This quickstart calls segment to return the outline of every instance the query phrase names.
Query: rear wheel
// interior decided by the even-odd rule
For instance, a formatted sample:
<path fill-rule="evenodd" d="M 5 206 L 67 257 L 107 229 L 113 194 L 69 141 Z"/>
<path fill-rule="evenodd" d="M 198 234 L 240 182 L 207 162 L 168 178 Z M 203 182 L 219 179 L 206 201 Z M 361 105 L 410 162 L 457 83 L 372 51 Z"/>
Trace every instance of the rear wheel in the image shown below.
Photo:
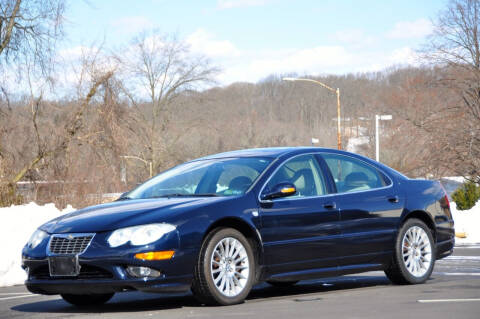
<path fill-rule="evenodd" d="M 61 297 L 67 302 L 73 305 L 78 306 L 83 306 L 98 305 L 103 304 L 110 300 L 113 297 L 114 293 L 109 293 L 111 294 L 91 294 L 85 295 L 65 294 L 61 294 Z"/>
<path fill-rule="evenodd" d="M 216 305 L 228 305 L 240 303 L 244 301 L 251 289 L 255 276 L 255 263 L 253 251 L 249 242 L 241 233 L 234 229 L 228 228 L 223 228 L 212 231 L 206 238 L 201 249 L 198 262 L 195 271 L 195 278 L 192 286 L 192 290 L 197 299 L 205 304 Z"/>
<path fill-rule="evenodd" d="M 431 231 L 425 223 L 418 219 L 413 218 L 406 221 L 400 229 L 395 243 L 395 247 L 393 259 L 389 268 L 385 270 L 386 275 L 393 283 L 400 284 L 415 284 L 424 283 L 430 276 L 433 270 L 436 258 L 434 246 L 434 240 Z"/>

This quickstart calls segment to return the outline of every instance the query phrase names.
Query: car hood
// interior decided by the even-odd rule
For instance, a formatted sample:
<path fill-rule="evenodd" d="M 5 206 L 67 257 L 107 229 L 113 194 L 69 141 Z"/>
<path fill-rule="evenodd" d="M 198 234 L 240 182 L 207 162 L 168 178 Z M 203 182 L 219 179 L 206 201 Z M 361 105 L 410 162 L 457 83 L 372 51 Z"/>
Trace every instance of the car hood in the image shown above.
<path fill-rule="evenodd" d="M 106 204 L 91 206 L 56 218 L 44 224 L 40 228 L 49 233 L 67 233 L 72 232 L 81 233 L 108 231 L 124 227 L 168 221 L 172 216 L 210 204 L 214 202 L 224 200 L 224 198 L 216 197 L 208 197 L 206 198 L 168 198 L 118 201 Z"/>

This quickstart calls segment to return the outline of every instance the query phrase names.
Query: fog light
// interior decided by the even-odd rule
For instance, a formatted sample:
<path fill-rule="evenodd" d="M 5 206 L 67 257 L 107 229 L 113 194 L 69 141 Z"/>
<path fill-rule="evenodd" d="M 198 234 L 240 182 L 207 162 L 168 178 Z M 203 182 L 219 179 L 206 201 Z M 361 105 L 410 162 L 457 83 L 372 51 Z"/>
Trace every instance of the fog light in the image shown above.
<path fill-rule="evenodd" d="M 148 277 L 158 277 L 162 274 L 160 272 L 154 269 L 152 269 L 148 267 L 128 266 L 127 269 L 128 274 L 133 277 L 139 277 L 137 278 Z"/>

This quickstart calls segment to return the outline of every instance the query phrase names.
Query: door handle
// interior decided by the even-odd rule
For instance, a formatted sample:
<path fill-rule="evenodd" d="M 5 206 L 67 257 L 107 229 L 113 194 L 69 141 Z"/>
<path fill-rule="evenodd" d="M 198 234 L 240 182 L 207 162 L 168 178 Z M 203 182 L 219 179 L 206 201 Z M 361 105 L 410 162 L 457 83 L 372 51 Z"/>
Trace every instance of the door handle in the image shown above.
<path fill-rule="evenodd" d="M 395 196 L 388 197 L 388 201 L 392 203 L 398 203 L 399 201 L 399 197 L 395 195 Z"/>
<path fill-rule="evenodd" d="M 328 202 L 323 205 L 325 207 L 323 208 L 330 209 L 335 209 L 336 207 L 336 203 L 334 202 Z"/>

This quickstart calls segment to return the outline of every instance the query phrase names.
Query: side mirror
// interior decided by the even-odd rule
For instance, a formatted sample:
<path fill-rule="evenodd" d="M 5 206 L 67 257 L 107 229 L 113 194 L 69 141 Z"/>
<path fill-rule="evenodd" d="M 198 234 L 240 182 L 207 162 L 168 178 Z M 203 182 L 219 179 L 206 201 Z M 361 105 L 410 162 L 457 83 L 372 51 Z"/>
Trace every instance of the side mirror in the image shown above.
<path fill-rule="evenodd" d="M 264 200 L 269 200 L 271 199 L 285 197 L 290 196 L 295 194 L 297 190 L 294 184 L 289 182 L 283 182 L 276 185 L 267 193 L 261 195 L 261 199 Z"/>

